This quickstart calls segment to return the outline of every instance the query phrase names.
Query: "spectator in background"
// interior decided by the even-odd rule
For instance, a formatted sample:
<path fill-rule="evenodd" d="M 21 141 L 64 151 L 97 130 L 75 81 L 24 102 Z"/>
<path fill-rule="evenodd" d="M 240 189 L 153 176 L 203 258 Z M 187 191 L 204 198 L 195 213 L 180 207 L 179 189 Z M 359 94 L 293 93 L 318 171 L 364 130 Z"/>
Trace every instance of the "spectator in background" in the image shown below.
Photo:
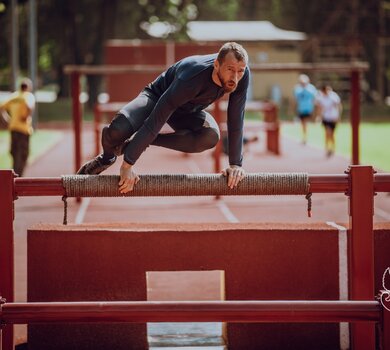
<path fill-rule="evenodd" d="M 21 81 L 19 90 L 14 92 L 9 98 L 0 105 L 0 113 L 8 124 L 8 129 L 11 135 L 10 152 L 13 159 L 13 168 L 16 174 L 22 177 L 26 166 L 29 153 L 29 139 L 33 132 L 32 123 L 32 116 L 35 106 L 35 96 L 31 93 L 32 89 L 32 81 L 26 78 Z"/>
<path fill-rule="evenodd" d="M 315 105 L 315 99 L 317 94 L 317 90 L 314 85 L 311 84 L 308 76 L 304 74 L 300 74 L 298 80 L 298 84 L 294 88 L 294 108 L 300 120 L 302 129 L 302 143 L 306 145 L 307 139 L 307 124 L 308 120 L 312 117 L 314 111 Z"/>
<path fill-rule="evenodd" d="M 317 94 L 316 102 L 318 106 L 318 112 L 325 130 L 325 148 L 327 156 L 329 157 L 333 155 L 335 151 L 335 141 L 334 132 L 338 121 L 339 121 L 342 111 L 342 107 L 341 100 L 337 93 L 333 91 L 329 85 L 323 85 L 318 95 Z"/>

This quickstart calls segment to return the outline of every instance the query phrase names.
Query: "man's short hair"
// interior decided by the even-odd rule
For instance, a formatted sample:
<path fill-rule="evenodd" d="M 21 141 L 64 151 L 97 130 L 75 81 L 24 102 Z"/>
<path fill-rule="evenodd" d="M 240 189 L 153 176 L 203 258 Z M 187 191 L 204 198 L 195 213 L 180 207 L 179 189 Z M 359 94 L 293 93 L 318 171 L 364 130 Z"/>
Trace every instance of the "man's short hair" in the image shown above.
<path fill-rule="evenodd" d="M 217 59 L 221 65 L 224 61 L 225 56 L 230 52 L 234 52 L 233 53 L 235 57 L 238 61 L 244 61 L 247 65 L 248 63 L 248 56 L 247 52 L 243 47 L 243 46 L 235 42 L 226 42 L 220 49 L 218 54 Z"/>
<path fill-rule="evenodd" d="M 300 74 L 298 78 L 299 83 L 303 85 L 306 85 L 310 83 L 310 78 L 305 74 Z"/>
<path fill-rule="evenodd" d="M 21 82 L 20 83 L 20 89 L 23 91 L 31 91 L 32 87 L 32 82 L 31 80 L 27 78 L 23 78 Z"/>

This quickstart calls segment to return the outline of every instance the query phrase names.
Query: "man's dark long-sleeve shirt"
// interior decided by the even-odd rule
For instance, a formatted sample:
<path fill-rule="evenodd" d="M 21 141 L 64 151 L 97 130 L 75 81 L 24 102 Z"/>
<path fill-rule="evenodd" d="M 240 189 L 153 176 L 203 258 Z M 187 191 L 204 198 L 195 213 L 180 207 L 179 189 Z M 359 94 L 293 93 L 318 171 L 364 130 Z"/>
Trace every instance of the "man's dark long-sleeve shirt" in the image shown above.
<path fill-rule="evenodd" d="M 194 56 L 188 57 L 174 64 L 164 72 L 145 88 L 145 92 L 152 98 L 156 100 L 156 105 L 141 127 L 132 138 L 126 150 L 125 161 L 131 164 L 135 163 L 145 149 L 151 144 L 171 115 L 179 113 L 190 118 L 192 113 L 203 110 L 224 94 L 224 89 L 213 82 L 212 74 L 217 53 L 212 55 Z M 250 73 L 248 66 L 243 77 L 239 82 L 235 91 L 230 94 L 227 113 L 227 119 L 229 146 L 229 165 L 242 165 L 243 126 L 245 105 Z M 131 119 L 130 113 L 125 106 L 120 112 L 127 116 Z"/>

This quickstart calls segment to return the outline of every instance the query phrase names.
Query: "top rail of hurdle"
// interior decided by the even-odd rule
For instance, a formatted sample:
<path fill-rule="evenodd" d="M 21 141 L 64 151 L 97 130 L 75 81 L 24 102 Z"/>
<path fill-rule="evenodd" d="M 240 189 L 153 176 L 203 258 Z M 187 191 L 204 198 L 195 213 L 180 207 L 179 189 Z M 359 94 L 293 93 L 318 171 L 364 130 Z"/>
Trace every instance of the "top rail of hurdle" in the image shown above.
<path fill-rule="evenodd" d="M 66 195 L 62 177 L 30 178 L 14 178 L 14 190 L 15 198 L 25 196 L 62 196 Z M 347 174 L 321 175 L 322 174 L 314 175 L 308 175 L 308 181 L 309 185 L 308 192 L 315 193 L 348 193 L 349 187 L 349 179 Z M 381 173 L 374 175 L 374 192 L 390 192 L 390 174 Z M 219 175 L 205 174 L 195 179 L 196 184 L 204 184 L 211 181 L 221 181 Z M 171 175 L 164 178 L 166 188 L 170 189 L 177 184 L 178 178 L 187 178 L 187 175 L 179 175 L 175 176 Z M 153 175 L 140 175 L 141 180 L 139 184 L 142 184 L 142 179 L 155 179 L 159 176 Z M 128 194 L 131 196 L 145 196 L 145 193 L 140 194 L 136 189 Z M 242 194 L 239 187 L 235 190 L 231 190 L 229 194 L 234 195 L 238 195 Z M 210 186 L 208 191 L 208 195 L 216 195 L 214 186 Z M 247 174 L 249 181 L 254 182 L 256 181 L 252 174 Z M 75 177 L 74 181 L 83 181 L 83 177 Z M 157 194 L 149 193 L 150 196 Z M 174 190 L 171 195 L 175 195 Z M 176 194 L 178 196 L 183 194 Z"/>
<path fill-rule="evenodd" d="M 355 70 L 356 71 L 363 72 L 368 71 L 370 65 L 366 62 L 354 61 L 352 62 L 314 63 L 272 63 L 250 64 L 250 69 L 255 72 L 278 71 L 305 71 L 309 72 L 313 71 L 328 72 L 340 72 L 347 73 Z M 64 74 L 72 74 L 74 73 L 92 75 L 115 74 L 146 72 L 159 73 L 166 69 L 166 65 L 144 65 L 136 64 L 134 65 L 66 65 L 64 68 Z"/>
<path fill-rule="evenodd" d="M 0 305 L 0 321 L 5 324 L 80 322 L 100 323 L 111 322 L 244 322 L 360 322 L 366 321 L 380 323 L 382 319 L 382 309 L 380 301 L 332 301 L 321 300 L 307 301 L 285 300 L 269 300 L 263 301 L 172 301 L 152 302 L 148 301 L 126 302 L 117 301 L 105 302 L 51 302 L 5 303 Z"/>

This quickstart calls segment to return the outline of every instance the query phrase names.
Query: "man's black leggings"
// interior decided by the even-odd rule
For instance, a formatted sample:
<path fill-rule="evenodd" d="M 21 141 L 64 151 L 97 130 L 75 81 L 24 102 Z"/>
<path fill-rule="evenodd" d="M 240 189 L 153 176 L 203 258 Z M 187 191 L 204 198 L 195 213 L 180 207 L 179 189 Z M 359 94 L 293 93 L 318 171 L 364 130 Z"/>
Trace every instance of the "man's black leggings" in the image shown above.
<path fill-rule="evenodd" d="M 220 136 L 218 125 L 212 116 L 208 113 L 204 111 L 185 115 L 178 113 L 174 113 L 166 123 L 174 130 L 170 133 L 160 133 L 151 144 L 187 153 L 198 153 L 214 147 L 219 140 Z M 132 146 L 126 142 L 139 129 L 154 107 L 155 103 L 151 98 L 144 94 L 140 94 L 137 98 L 129 103 L 126 108 L 130 113 L 129 117 L 119 113 L 114 117 L 109 126 L 104 128 L 102 134 L 103 158 L 107 160 L 112 158 L 116 155 L 126 153 L 126 148 Z"/>

